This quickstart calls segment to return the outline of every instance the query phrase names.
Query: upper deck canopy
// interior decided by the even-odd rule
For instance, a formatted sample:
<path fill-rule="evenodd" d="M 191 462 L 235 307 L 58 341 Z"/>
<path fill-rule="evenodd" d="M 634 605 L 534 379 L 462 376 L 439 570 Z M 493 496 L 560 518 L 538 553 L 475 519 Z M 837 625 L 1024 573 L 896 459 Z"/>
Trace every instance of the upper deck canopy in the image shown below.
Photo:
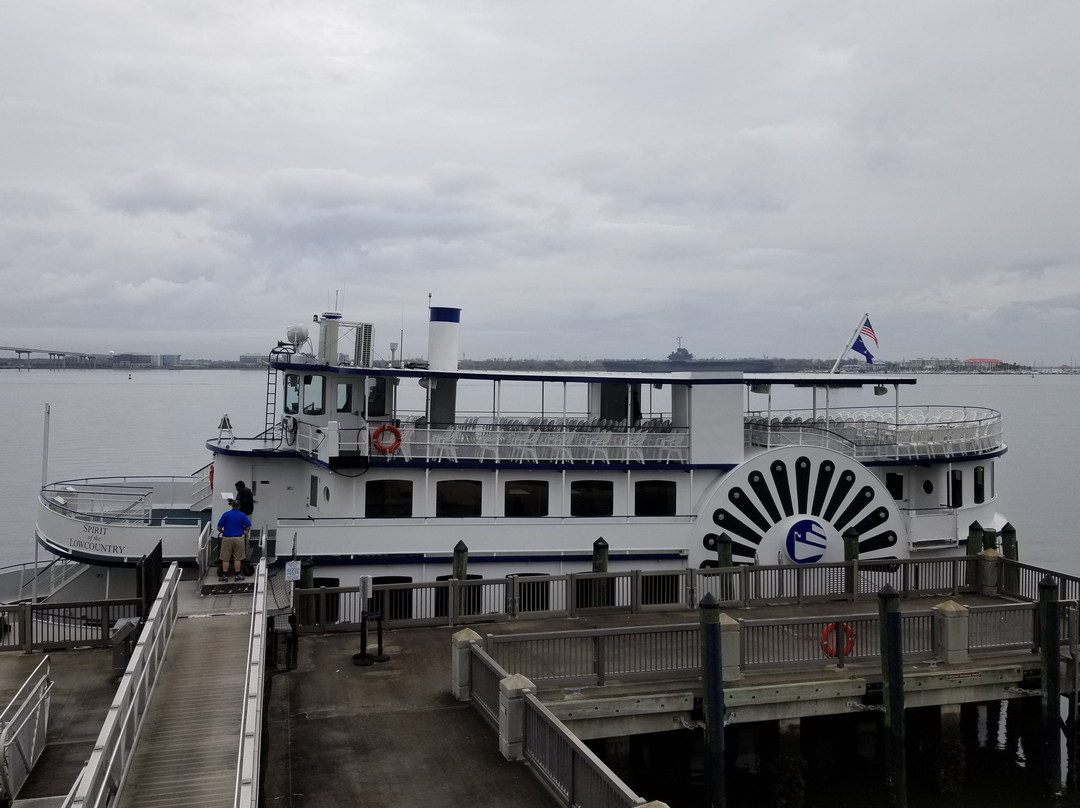
<path fill-rule="evenodd" d="M 446 378 L 475 380 L 565 383 L 619 383 L 642 384 L 743 385 L 772 384 L 805 387 L 856 387 L 870 385 L 915 385 L 918 377 L 911 375 L 880 373 L 785 373 L 691 372 L 645 373 L 597 371 L 569 371 L 437 370 L 419 367 L 371 367 L 337 366 L 311 361 L 313 357 L 298 357 L 299 361 L 275 361 L 271 363 L 275 369 L 304 371 L 373 377 L 414 378 Z"/>

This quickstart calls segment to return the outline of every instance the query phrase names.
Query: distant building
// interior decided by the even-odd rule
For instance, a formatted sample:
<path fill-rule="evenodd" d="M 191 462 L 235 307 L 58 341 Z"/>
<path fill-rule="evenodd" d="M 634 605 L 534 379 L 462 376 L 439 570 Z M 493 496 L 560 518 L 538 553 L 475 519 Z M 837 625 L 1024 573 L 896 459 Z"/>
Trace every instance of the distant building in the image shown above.
<path fill-rule="evenodd" d="M 997 370 L 1002 363 L 1001 360 L 993 358 L 970 358 L 965 360 L 964 364 L 966 370 L 972 370 L 976 372 L 988 372 Z"/>
<path fill-rule="evenodd" d="M 239 365 L 246 367 L 260 367 L 267 366 L 267 356 L 263 354 L 245 354 L 239 356 Z"/>

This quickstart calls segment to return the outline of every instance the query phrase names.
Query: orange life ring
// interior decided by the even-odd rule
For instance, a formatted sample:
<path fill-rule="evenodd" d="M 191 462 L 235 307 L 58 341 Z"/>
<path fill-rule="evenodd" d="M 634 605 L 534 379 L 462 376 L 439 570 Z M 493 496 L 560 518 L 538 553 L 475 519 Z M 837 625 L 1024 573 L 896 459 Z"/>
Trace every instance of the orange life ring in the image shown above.
<path fill-rule="evenodd" d="M 383 453 L 391 453 L 397 450 L 401 444 L 401 433 L 399 429 L 390 424 L 384 424 L 375 430 L 371 437 L 371 443 L 374 448 Z M 380 439 L 385 432 L 389 432 L 393 437 L 393 441 L 388 444 L 383 444 Z"/>
<path fill-rule="evenodd" d="M 209 482 L 211 490 L 213 491 L 214 485 L 214 465 L 210 463 L 209 470 Z"/>
<path fill-rule="evenodd" d="M 823 652 L 830 657 L 836 657 L 838 652 L 837 645 L 832 636 L 836 634 L 837 628 L 837 623 L 833 622 L 828 624 L 823 631 L 821 639 L 821 644 Z M 843 652 L 845 656 L 849 655 L 853 649 L 854 635 L 850 625 L 845 622 L 842 625 L 845 637 Z"/>

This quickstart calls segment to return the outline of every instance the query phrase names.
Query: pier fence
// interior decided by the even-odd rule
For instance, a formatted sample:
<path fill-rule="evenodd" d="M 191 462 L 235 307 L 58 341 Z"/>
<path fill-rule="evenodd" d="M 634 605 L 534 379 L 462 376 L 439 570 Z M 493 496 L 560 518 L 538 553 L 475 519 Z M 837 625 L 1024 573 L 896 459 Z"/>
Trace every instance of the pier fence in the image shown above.
<path fill-rule="evenodd" d="M 364 615 L 379 617 L 386 628 L 472 624 L 510 620 L 692 610 L 707 593 L 723 608 L 747 608 L 759 604 L 792 605 L 838 601 L 874 603 L 879 589 L 890 584 L 904 599 L 931 595 L 954 597 L 964 594 L 999 594 L 1034 602 L 1038 597 L 1038 581 L 1049 575 L 1057 581 L 1063 602 L 1080 597 L 1080 579 L 1001 558 L 996 555 L 990 559 L 980 556 L 927 560 L 862 561 L 792 565 L 583 573 L 374 585 L 371 597 L 362 599 L 359 587 L 294 588 L 292 597 L 298 632 L 357 631 Z"/>
<path fill-rule="evenodd" d="M 511 675 L 487 653 L 474 632 L 466 631 L 455 637 L 455 656 L 456 674 L 462 672 L 454 693 L 460 700 L 471 701 L 479 714 L 498 732 L 500 750 L 509 760 L 524 760 L 530 764 L 530 770 L 563 805 L 593 808 L 625 808 L 645 803 L 542 703 L 533 691 L 532 682 L 519 674 Z"/>

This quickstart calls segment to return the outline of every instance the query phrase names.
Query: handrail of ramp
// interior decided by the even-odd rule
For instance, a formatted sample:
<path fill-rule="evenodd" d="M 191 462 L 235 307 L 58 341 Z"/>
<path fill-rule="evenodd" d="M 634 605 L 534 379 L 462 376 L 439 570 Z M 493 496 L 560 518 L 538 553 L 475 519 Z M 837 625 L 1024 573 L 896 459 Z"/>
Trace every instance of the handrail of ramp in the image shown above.
<path fill-rule="evenodd" d="M 61 807 L 104 808 L 112 803 L 123 782 L 135 750 L 136 742 L 174 629 L 178 611 L 177 589 L 181 574 L 178 564 L 173 562 L 165 576 L 157 598 L 150 610 L 139 639 L 88 761 Z"/>
<path fill-rule="evenodd" d="M 241 724 L 240 742 L 234 804 L 238 808 L 256 808 L 259 800 L 259 781 L 265 672 L 267 621 L 267 595 L 268 579 L 266 557 L 259 560 L 254 581 L 254 594 L 251 618 L 250 640 L 246 670 L 246 681 Z"/>
<path fill-rule="evenodd" d="M 0 802 L 6 803 L 16 797 L 44 749 L 46 742 L 51 689 L 54 684 L 50 677 L 51 667 L 50 658 L 46 655 L 0 715 L 0 746 L 2 750 L 0 761 Z"/>

